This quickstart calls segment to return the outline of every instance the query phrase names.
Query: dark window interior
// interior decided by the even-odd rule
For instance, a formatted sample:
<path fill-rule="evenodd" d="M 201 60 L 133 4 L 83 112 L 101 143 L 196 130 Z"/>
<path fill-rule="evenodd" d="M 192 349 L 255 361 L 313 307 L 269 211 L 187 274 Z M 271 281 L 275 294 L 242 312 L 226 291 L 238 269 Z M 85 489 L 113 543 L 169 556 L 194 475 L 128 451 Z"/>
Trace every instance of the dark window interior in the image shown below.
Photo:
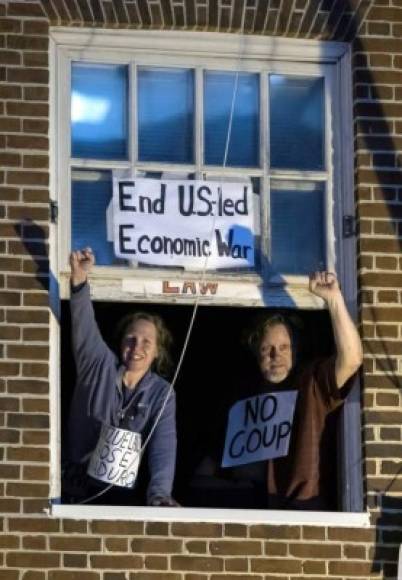
<path fill-rule="evenodd" d="M 245 333 L 262 310 L 257 308 L 201 306 L 198 310 L 185 359 L 175 387 L 177 400 L 178 453 L 174 497 L 185 507 L 264 508 L 264 488 L 260 486 L 259 492 L 250 488 L 249 481 L 241 475 L 220 468 L 228 410 L 235 401 L 252 395 L 259 378 L 255 362 L 245 343 Z M 98 323 L 105 339 L 113 349 L 113 332 L 119 319 L 131 310 L 137 309 L 153 311 L 162 316 L 174 336 L 173 361 L 178 360 L 192 312 L 192 307 L 184 305 L 139 304 L 96 302 L 94 306 Z M 333 347 L 333 339 L 327 311 L 299 311 L 291 310 L 286 313 L 295 318 L 299 331 L 299 357 L 307 359 L 314 356 L 331 354 Z M 69 407 L 74 384 L 74 363 L 71 355 L 69 305 L 65 300 L 62 304 L 61 371 L 62 395 L 62 450 Z M 328 494 L 334 499 L 333 509 L 337 510 L 336 499 L 336 435 L 333 436 L 334 448 L 330 456 L 334 471 L 333 488 Z"/>

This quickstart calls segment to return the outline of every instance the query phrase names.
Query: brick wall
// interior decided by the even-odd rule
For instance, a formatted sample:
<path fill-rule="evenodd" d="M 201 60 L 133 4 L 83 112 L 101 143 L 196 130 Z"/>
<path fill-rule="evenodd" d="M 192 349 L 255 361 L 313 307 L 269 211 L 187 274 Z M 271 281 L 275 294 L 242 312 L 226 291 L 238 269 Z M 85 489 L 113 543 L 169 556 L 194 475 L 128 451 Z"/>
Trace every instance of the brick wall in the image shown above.
<path fill-rule="evenodd" d="M 49 165 L 48 114 L 48 23 L 39 6 L 25 4 L 15 5 L 2 2 L 0 8 L 1 75 L 0 97 L 1 101 L 0 133 L 1 153 L 0 218 L 1 272 L 0 309 L 1 363 L 1 456 L 0 475 L 2 479 L 0 508 L 3 513 L 40 513 L 47 503 L 46 497 L 49 492 L 49 386 L 48 380 L 49 338 L 47 237 L 48 233 Z M 6 539 L 3 548 L 15 546 L 15 539 Z"/>
<path fill-rule="evenodd" d="M 361 30 L 361 36 L 354 41 L 354 63 L 355 123 L 357 202 L 360 227 L 359 250 L 361 315 L 365 352 L 364 383 L 364 433 L 367 480 L 367 502 L 372 512 L 372 521 L 377 523 L 378 542 L 376 555 L 388 554 L 402 539 L 398 518 L 402 505 L 401 440 L 402 312 L 401 304 L 402 300 L 402 238 L 401 139 L 402 31 L 402 5 L 388 3 L 374 3 Z"/>
<path fill-rule="evenodd" d="M 129 578 L 188 580 L 261 578 L 266 580 L 376 578 L 395 578 L 397 549 L 402 539 L 401 419 L 400 400 L 402 369 L 402 181 L 402 6 L 400 0 L 325 1 L 301 0 L 247 0 L 244 20 L 246 32 L 297 37 L 353 41 L 356 197 L 359 226 L 359 279 L 362 334 L 365 346 L 363 410 L 364 469 L 367 500 L 373 522 L 371 529 L 357 529 L 298 526 L 82 521 L 49 519 L 42 510 L 49 504 L 49 330 L 48 289 L 49 110 L 48 25 L 178 28 L 237 32 L 242 26 L 243 0 L 38 0 L 18 2 L 0 1 L 0 334 L 1 340 L 0 509 L 4 516 L 0 530 L 0 578 L 10 580 L 121 580 Z"/>

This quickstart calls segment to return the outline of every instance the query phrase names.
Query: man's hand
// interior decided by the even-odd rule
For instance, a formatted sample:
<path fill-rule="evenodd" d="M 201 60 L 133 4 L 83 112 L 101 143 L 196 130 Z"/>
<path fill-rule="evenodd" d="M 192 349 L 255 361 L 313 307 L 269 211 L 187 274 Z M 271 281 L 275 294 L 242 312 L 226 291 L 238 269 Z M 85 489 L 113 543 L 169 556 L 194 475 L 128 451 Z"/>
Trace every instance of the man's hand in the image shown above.
<path fill-rule="evenodd" d="M 92 252 L 91 248 L 88 247 L 81 250 L 71 252 L 70 256 L 71 278 L 71 282 L 73 286 L 77 286 L 82 283 L 86 281 L 89 274 L 92 268 L 95 263 L 95 258 Z"/>
<path fill-rule="evenodd" d="M 309 289 L 312 293 L 321 298 L 328 303 L 331 299 L 339 296 L 341 292 L 337 278 L 335 273 L 323 271 L 324 272 L 315 272 L 310 275 L 309 284 Z"/>
<path fill-rule="evenodd" d="M 336 346 L 336 355 L 335 372 L 337 385 L 340 389 L 351 376 L 355 373 L 362 363 L 363 355 L 361 342 L 355 326 L 348 312 L 335 274 L 328 272 L 316 272 L 310 276 L 309 288 L 311 292 L 325 301 L 330 315 Z"/>

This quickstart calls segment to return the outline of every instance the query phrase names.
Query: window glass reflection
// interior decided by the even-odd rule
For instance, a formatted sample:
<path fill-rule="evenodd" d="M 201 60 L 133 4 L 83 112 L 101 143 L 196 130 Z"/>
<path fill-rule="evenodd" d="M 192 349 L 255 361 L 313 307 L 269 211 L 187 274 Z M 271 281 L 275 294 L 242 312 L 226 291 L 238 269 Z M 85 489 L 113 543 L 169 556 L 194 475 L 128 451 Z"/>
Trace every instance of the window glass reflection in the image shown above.
<path fill-rule="evenodd" d="M 254 74 L 214 71 L 207 71 L 204 76 L 204 124 L 205 164 L 246 167 L 256 167 L 259 163 L 259 82 L 258 75 Z M 229 133 L 229 141 L 227 157 L 225 160 L 226 144 Z M 230 123 L 233 98 L 234 99 L 232 123 Z"/>
<path fill-rule="evenodd" d="M 96 258 L 96 265 L 110 265 L 117 262 L 113 249 L 111 223 L 111 209 L 109 205 L 112 199 L 112 175 L 110 171 L 80 171 L 74 170 L 72 184 L 72 251 L 90 246 Z"/>
<path fill-rule="evenodd" d="M 270 139 L 270 164 L 273 169 L 321 170 L 325 169 L 324 156 L 324 84 L 322 78 L 307 78 L 278 75 L 269 75 L 269 87 L 270 101 L 269 105 L 270 125 L 269 129 Z"/>
<path fill-rule="evenodd" d="M 275 271 L 287 274 L 308 274 L 313 271 L 326 269 L 325 247 L 324 192 L 324 185 L 319 183 L 310 183 L 284 182 L 274 181 L 271 187 L 271 243 L 272 265 Z"/>
<path fill-rule="evenodd" d="M 189 163 L 193 162 L 194 91 L 193 71 L 188 69 L 140 68 L 138 72 L 138 119 L 139 161 L 155 161 L 177 163 Z"/>
<path fill-rule="evenodd" d="M 121 159 L 126 159 L 128 155 L 127 89 L 128 79 L 126 66 L 104 65 L 92 65 L 80 63 L 72 63 L 71 80 L 72 87 L 71 98 L 71 140 L 72 156 L 80 158 Z"/>

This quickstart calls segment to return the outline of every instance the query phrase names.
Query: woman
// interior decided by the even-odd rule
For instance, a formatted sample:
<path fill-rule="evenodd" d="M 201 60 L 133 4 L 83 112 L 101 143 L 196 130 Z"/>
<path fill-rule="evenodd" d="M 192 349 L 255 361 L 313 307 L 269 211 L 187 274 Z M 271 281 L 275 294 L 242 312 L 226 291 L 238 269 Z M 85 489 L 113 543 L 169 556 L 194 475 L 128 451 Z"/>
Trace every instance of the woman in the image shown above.
<path fill-rule="evenodd" d="M 121 325 L 120 360 L 105 343 L 97 326 L 90 297 L 87 277 L 95 262 L 94 255 L 89 247 L 81 251 L 73 251 L 70 256 L 71 276 L 71 294 L 72 342 L 77 374 L 77 382 L 73 398 L 69 424 L 69 460 L 76 464 L 86 465 L 90 459 L 90 476 L 86 477 L 85 496 L 96 496 L 107 487 L 106 467 L 112 475 L 109 480 L 116 483 L 103 496 L 102 503 L 136 504 L 140 502 L 137 484 L 132 476 L 132 462 L 126 450 L 122 450 L 121 461 L 112 465 L 117 452 L 111 444 L 108 458 L 108 444 L 119 440 L 128 441 L 127 432 L 135 434 L 135 445 L 139 448 L 147 442 L 146 454 L 148 463 L 149 477 L 146 494 L 147 505 L 177 505 L 171 496 L 174 476 L 176 452 L 175 398 L 170 385 L 153 368 L 161 372 L 168 359 L 168 347 L 171 340 L 170 334 L 158 316 L 146 313 L 136 313 L 125 318 Z M 99 450 L 101 427 L 103 436 L 107 434 L 103 449 Z M 121 479 L 115 477 L 120 468 Z M 129 482 L 126 474 L 131 468 Z"/>

